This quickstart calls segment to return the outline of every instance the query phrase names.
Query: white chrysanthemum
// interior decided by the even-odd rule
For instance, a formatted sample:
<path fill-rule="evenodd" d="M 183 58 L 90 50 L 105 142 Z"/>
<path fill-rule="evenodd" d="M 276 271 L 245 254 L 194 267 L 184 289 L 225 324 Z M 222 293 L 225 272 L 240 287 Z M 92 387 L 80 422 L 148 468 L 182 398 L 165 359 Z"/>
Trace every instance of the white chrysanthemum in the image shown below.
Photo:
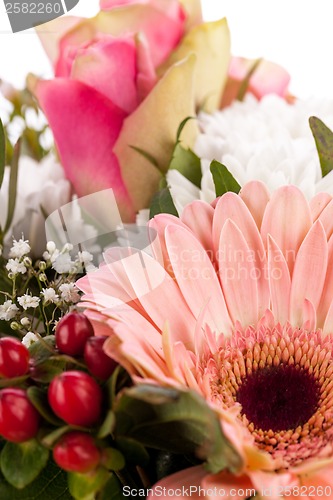
<path fill-rule="evenodd" d="M 210 202 L 215 198 L 215 191 L 209 163 L 214 159 L 224 163 L 242 187 L 249 180 L 262 180 L 272 190 L 286 184 L 294 184 L 300 188 L 309 199 L 322 190 L 333 195 L 333 172 L 322 178 L 318 154 L 308 121 L 310 116 L 318 116 L 329 128 L 333 129 L 333 100 L 323 99 L 296 100 L 294 104 L 289 104 L 284 100 L 274 95 L 267 96 L 260 101 L 249 95 L 244 102 L 235 101 L 230 107 L 210 115 L 203 113 L 199 115 L 199 125 L 202 132 L 196 141 L 195 152 L 200 157 L 203 176 L 200 190 L 175 170 L 169 170 L 167 178 L 176 207 L 180 213 L 186 204 L 196 199 L 200 199 Z"/>

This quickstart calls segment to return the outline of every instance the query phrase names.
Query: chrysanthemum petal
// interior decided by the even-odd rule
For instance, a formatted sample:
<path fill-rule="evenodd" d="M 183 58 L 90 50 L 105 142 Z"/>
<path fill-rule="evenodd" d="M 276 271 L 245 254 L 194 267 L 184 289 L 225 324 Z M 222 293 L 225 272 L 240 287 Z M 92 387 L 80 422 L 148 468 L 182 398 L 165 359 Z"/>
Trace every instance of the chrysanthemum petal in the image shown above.
<path fill-rule="evenodd" d="M 296 255 L 303 240 L 310 229 L 312 222 L 309 206 L 304 196 L 300 190 L 294 186 L 284 186 L 274 192 L 266 208 L 262 223 L 261 232 L 264 243 L 269 233 L 272 236 L 281 250 L 288 264 L 291 275 L 293 270 Z"/>
<path fill-rule="evenodd" d="M 165 239 L 170 260 L 176 279 L 185 300 L 196 319 L 199 317 L 201 311 L 207 304 L 205 321 L 211 328 L 217 332 L 229 332 L 231 328 L 231 323 L 225 302 L 215 270 L 206 252 L 199 242 L 190 231 L 177 226 L 168 225 L 165 231 Z"/>
<path fill-rule="evenodd" d="M 318 219 L 312 227 L 303 242 L 297 254 L 291 286 L 290 305 L 290 322 L 295 326 L 302 326 L 303 322 L 303 303 L 305 299 L 310 300 L 316 309 L 318 307 L 325 280 L 327 266 L 328 252 L 328 247 L 325 233 L 322 225 Z"/>

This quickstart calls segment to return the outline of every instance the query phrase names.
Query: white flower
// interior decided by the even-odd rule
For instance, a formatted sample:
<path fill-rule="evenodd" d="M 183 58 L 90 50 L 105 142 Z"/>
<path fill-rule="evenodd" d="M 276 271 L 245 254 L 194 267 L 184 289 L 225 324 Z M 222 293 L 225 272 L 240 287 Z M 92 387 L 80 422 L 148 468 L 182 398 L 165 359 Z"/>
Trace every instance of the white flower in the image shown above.
<path fill-rule="evenodd" d="M 28 348 L 35 342 L 39 340 L 38 336 L 32 332 L 30 331 L 23 337 L 22 341 L 22 345 L 23 344 Z"/>
<path fill-rule="evenodd" d="M 45 213 L 49 214 L 70 201 L 71 197 L 71 190 L 70 183 L 65 177 L 64 171 L 57 161 L 54 155 L 50 154 L 39 163 L 29 157 L 21 156 L 19 162 L 19 168 L 15 211 L 12 223 L 5 240 L 6 246 L 10 248 L 11 244 L 12 235 L 19 238 L 22 233 L 29 241 L 34 255 L 39 256 L 42 254 L 45 243 Z M 9 180 L 10 174 L 10 167 L 6 167 L 3 181 L 0 192 L 0 224 L 3 228 L 7 217 Z"/>
<path fill-rule="evenodd" d="M 45 304 L 47 302 L 51 303 L 55 303 L 59 300 L 59 296 L 53 288 L 45 288 L 47 289 L 42 289 L 41 294 L 43 296 L 43 300 Z"/>
<path fill-rule="evenodd" d="M 40 300 L 40 298 L 35 296 L 32 296 L 28 294 L 25 294 L 17 299 L 19 303 L 24 310 L 26 310 L 29 308 L 37 308 L 39 304 Z"/>
<path fill-rule="evenodd" d="M 71 257 L 68 253 L 64 253 L 57 256 L 53 263 L 52 267 L 58 274 L 68 273 L 74 270 L 74 263 L 71 259 Z"/>
<path fill-rule="evenodd" d="M 75 285 L 74 283 L 68 283 L 60 285 L 59 290 L 61 293 L 61 298 L 66 302 L 70 302 L 75 303 L 79 301 L 80 300 L 80 296 L 78 290 Z"/>
<path fill-rule="evenodd" d="M 2 320 L 9 321 L 15 317 L 17 312 L 19 311 L 18 307 L 14 304 L 13 305 L 12 300 L 8 300 L 3 303 L 5 304 L 0 305 L 0 320 Z"/>
<path fill-rule="evenodd" d="M 170 170 L 166 176 L 177 209 L 180 214 L 186 204 L 196 199 L 201 199 L 211 203 L 215 198 L 215 189 L 209 165 L 214 158 L 226 166 L 241 186 L 251 180 L 260 180 L 266 183 L 269 189 L 273 190 L 282 185 L 296 184 L 310 200 L 318 192 L 325 191 L 333 195 L 333 171 L 322 178 L 318 154 L 308 121 L 310 116 L 318 116 L 329 128 L 333 129 L 333 100 L 323 99 L 296 100 L 294 104 L 290 104 L 276 95 L 269 95 L 258 101 L 249 94 L 243 102 L 236 101 L 229 107 L 210 115 L 202 113 L 199 116 L 199 125 L 202 132 L 197 139 L 194 150 L 201 159 L 202 179 L 200 188 L 196 187 L 175 170 Z"/>
<path fill-rule="evenodd" d="M 6 265 L 6 267 L 7 271 L 11 272 L 15 275 L 21 273 L 21 274 L 25 274 L 27 270 L 27 269 L 23 262 L 21 262 L 17 259 L 9 259 Z"/>
<path fill-rule="evenodd" d="M 31 322 L 29 318 L 27 317 L 23 317 L 20 321 L 20 322 L 23 327 L 27 327 L 30 326 Z"/>
<path fill-rule="evenodd" d="M 89 265 L 92 260 L 93 260 L 93 256 L 90 252 L 86 251 L 81 251 L 83 252 L 78 252 L 78 258 L 80 263 L 85 266 Z"/>
<path fill-rule="evenodd" d="M 30 252 L 31 248 L 29 244 L 28 240 L 24 240 L 23 237 L 22 238 L 17 241 L 17 240 L 13 239 L 13 244 L 10 250 L 9 255 L 10 257 L 20 259 L 24 256 L 28 254 Z"/>

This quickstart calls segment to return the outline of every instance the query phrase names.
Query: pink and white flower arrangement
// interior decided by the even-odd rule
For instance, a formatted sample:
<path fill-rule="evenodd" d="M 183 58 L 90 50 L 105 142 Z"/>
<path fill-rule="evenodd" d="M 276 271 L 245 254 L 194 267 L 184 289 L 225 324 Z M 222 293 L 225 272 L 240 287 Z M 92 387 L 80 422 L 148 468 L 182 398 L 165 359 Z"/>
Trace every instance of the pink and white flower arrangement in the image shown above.
<path fill-rule="evenodd" d="M 332 102 L 302 101 L 288 94 L 289 74 L 273 62 L 231 57 L 227 20 L 203 22 L 199 0 L 100 0 L 100 12 L 91 19 L 66 16 L 38 28 L 40 39 L 54 67 L 54 78 L 46 81 L 30 74 L 24 91 L 1 85 L 7 101 L 5 128 L 0 121 L 0 327 L 0 435 L 3 440 L 0 452 L 0 498 L 60 497 L 80 500 L 129 497 L 262 499 L 331 497 L 333 493 L 333 238 L 333 133 Z M 46 129 L 36 103 L 44 112 L 55 141 L 56 155 L 43 147 Z M 24 129 L 18 145 L 10 144 L 10 129 L 18 121 Z M 35 131 L 29 126 L 29 115 L 41 120 Z M 40 237 L 45 217 L 48 240 Z M 19 157 L 20 147 L 35 158 Z"/>
<path fill-rule="evenodd" d="M 158 215 L 149 222 L 154 257 L 132 250 L 107 250 L 101 269 L 81 279 L 77 285 L 84 291 L 83 304 L 97 334 L 109 335 L 104 350 L 127 369 L 136 384 L 146 383 L 192 390 L 201 395 L 218 415 L 224 433 L 242 459 L 236 475 L 224 470 L 211 475 L 200 465 L 164 479 L 160 485 L 170 490 L 180 485 L 199 485 L 204 489 L 216 487 L 221 491 L 239 488 L 272 491 L 268 498 L 278 498 L 278 491 L 295 494 L 303 487 L 313 485 L 332 486 L 332 366 L 332 198 L 329 194 L 319 194 L 308 203 L 300 190 L 293 186 L 283 187 L 271 193 L 261 182 L 249 182 L 238 195 L 229 191 L 211 205 L 198 200 L 186 206 L 180 219 L 170 215 Z M 168 493 L 163 498 L 186 497 Z M 240 494 L 234 498 L 246 499 Z"/>

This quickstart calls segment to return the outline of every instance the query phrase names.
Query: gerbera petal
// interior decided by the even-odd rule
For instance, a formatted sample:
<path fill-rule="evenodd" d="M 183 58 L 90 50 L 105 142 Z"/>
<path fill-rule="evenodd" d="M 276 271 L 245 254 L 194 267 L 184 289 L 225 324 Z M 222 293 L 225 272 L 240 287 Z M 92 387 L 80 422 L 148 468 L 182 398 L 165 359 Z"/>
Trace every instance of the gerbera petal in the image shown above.
<path fill-rule="evenodd" d="M 247 258 L 252 260 L 254 270 L 251 275 L 253 280 L 257 281 L 259 315 L 263 314 L 269 305 L 269 289 L 267 280 L 265 274 L 266 264 L 266 258 L 265 249 L 256 224 L 250 212 L 241 198 L 234 193 L 229 192 L 219 200 L 215 209 L 213 224 L 213 236 L 214 248 L 220 248 L 220 239 L 221 231 L 227 219 L 232 220 L 238 227 L 249 248 L 251 256 L 247 254 Z"/>
<path fill-rule="evenodd" d="M 195 325 L 195 320 L 188 307 L 175 282 L 170 278 L 161 265 L 152 258 L 143 252 L 137 251 L 130 257 L 114 263 L 112 259 L 109 265 L 111 271 L 115 273 L 116 278 L 126 286 L 130 285 L 132 289 L 133 297 L 138 300 L 148 315 L 155 324 L 158 329 L 162 331 L 167 320 L 172 331 L 177 332 L 178 339 L 187 345 L 191 346 L 193 342 L 193 333 Z M 171 296 L 180 307 L 175 308 L 170 316 L 169 311 L 165 306 L 168 301 Z M 109 250 L 105 255 L 105 259 L 107 263 L 111 254 Z"/>
<path fill-rule="evenodd" d="M 289 310 L 290 290 L 291 282 L 289 270 L 285 259 L 280 249 L 272 237 L 268 234 L 268 241 L 267 245 L 268 249 L 268 277 L 270 289 L 271 306 L 276 322 L 283 324 L 289 319 Z"/>
<path fill-rule="evenodd" d="M 198 500 L 203 497 L 201 496 L 199 490 L 202 479 L 206 476 L 207 473 L 203 466 L 196 466 L 181 471 L 171 475 L 163 479 L 154 485 L 146 500 L 152 500 L 156 498 L 157 491 L 159 498 L 173 499 L 185 498 L 185 496 L 181 496 L 179 493 L 183 491 L 188 495 L 191 490 L 190 499 Z"/>
<path fill-rule="evenodd" d="M 198 318 L 202 310 L 207 304 L 205 321 L 211 328 L 217 332 L 229 332 L 231 327 L 231 323 L 225 302 L 215 270 L 205 250 L 199 242 L 190 231 L 177 226 L 166 226 L 165 235 L 165 239 L 170 260 L 176 279 L 183 296 L 194 316 Z"/>
<path fill-rule="evenodd" d="M 309 203 L 313 221 L 316 221 L 317 219 L 328 204 L 332 200 L 332 196 L 327 193 L 323 192 L 320 192 L 311 199 Z"/>
<path fill-rule="evenodd" d="M 253 255 L 242 233 L 233 221 L 229 219 L 225 223 L 221 232 L 218 256 L 219 269 L 218 271 L 228 309 L 233 322 L 239 321 L 244 326 L 255 324 L 258 320 L 258 297 L 257 276 L 256 269 L 253 262 Z"/>
<path fill-rule="evenodd" d="M 235 499 L 236 500 L 244 500 L 255 495 L 256 493 L 255 488 L 247 475 L 235 475 L 225 472 L 221 472 L 218 474 L 212 475 L 208 475 L 201 481 L 202 488 L 208 492 L 208 494 L 204 496 L 210 500 L 216 499 L 217 497 L 229 500 Z"/>
<path fill-rule="evenodd" d="M 302 312 L 304 299 L 310 300 L 315 308 L 318 307 L 325 280 L 327 266 L 328 252 L 328 247 L 325 232 L 322 225 L 319 220 L 314 224 L 304 240 L 297 254 L 291 286 L 290 303 L 290 321 L 295 326 L 301 326 L 303 323 L 303 316 Z"/>
<path fill-rule="evenodd" d="M 164 268 L 172 277 L 173 273 L 172 267 L 169 256 L 166 246 L 165 239 L 165 230 L 168 225 L 178 225 L 183 228 L 187 230 L 187 227 L 179 218 L 172 215 L 166 214 L 159 214 L 149 221 L 148 225 L 150 242 L 153 254 L 155 258 Z"/>
<path fill-rule="evenodd" d="M 295 257 L 302 242 L 310 229 L 312 222 L 309 206 L 304 196 L 300 190 L 294 186 L 284 186 L 274 192 L 266 208 L 262 223 L 261 234 L 264 242 L 267 241 L 267 235 L 269 234 L 273 237 L 286 259 L 291 275 L 294 267 Z"/>
<path fill-rule="evenodd" d="M 331 237 L 328 243 L 328 257 L 327 270 L 321 298 L 318 306 L 317 317 L 317 326 L 322 329 L 327 314 L 330 307 L 333 301 L 333 238 Z"/>
<path fill-rule="evenodd" d="M 332 215 L 333 209 L 333 200 L 331 200 L 326 206 L 321 213 L 318 218 L 321 222 L 322 223 L 326 233 L 327 239 L 328 239 L 332 236 L 333 230 L 333 219 Z"/>
<path fill-rule="evenodd" d="M 186 205 L 181 216 L 181 220 L 192 230 L 196 237 L 201 243 L 204 248 L 208 251 L 212 251 L 212 227 L 214 214 L 214 210 L 212 206 L 200 200 L 193 201 L 193 203 Z"/>
<path fill-rule="evenodd" d="M 240 198 L 244 201 L 257 225 L 260 232 L 260 230 L 265 209 L 269 200 L 270 196 L 269 192 L 267 188 L 262 182 L 258 181 L 251 181 L 246 184 L 241 190 L 239 194 Z"/>

